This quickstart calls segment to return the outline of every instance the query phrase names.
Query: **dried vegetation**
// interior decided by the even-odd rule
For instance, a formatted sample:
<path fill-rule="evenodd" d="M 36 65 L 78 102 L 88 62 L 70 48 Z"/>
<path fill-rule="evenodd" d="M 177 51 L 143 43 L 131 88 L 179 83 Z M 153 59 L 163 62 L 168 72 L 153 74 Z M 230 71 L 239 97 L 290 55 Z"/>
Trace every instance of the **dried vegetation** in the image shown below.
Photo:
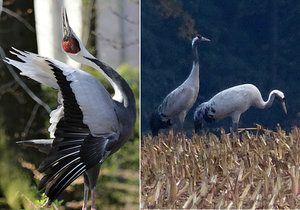
<path fill-rule="evenodd" d="M 300 208 L 300 132 L 299 128 L 294 128 L 289 134 L 280 129 L 276 132 L 260 129 L 251 133 L 245 131 L 238 137 L 232 137 L 223 133 L 220 138 L 212 134 L 200 136 L 194 135 L 191 139 L 181 134 L 176 135 L 172 133 L 156 137 L 144 136 L 141 152 L 142 159 L 141 163 L 142 193 L 141 201 L 142 208 L 238 208 L 248 208 L 257 209 L 266 208 L 270 209 L 277 208 L 281 209 Z"/>

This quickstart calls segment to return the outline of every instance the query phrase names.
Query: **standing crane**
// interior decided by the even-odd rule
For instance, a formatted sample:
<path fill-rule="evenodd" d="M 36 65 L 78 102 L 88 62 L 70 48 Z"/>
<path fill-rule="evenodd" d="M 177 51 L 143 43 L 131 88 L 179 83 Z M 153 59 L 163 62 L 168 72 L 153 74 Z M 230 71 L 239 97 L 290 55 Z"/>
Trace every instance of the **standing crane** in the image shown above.
<path fill-rule="evenodd" d="M 260 92 L 257 87 L 251 84 L 244 84 L 236 86 L 223 90 L 214 96 L 208 101 L 201 104 L 196 108 L 194 115 L 194 122 L 195 132 L 198 132 L 202 129 L 204 122 L 210 123 L 216 120 L 222 119 L 228 117 L 232 117 L 232 131 L 235 132 L 237 131 L 240 118 L 241 114 L 248 110 L 252 106 L 261 109 L 267 108 L 271 107 L 275 98 L 279 100 L 285 113 L 287 114 L 287 111 L 285 103 L 285 98 L 284 93 L 278 90 L 272 90 L 270 93 L 267 101 L 264 101 L 262 97 Z"/>
<path fill-rule="evenodd" d="M 150 124 L 151 130 L 153 135 L 157 135 L 160 129 L 163 129 L 171 127 L 176 119 L 178 119 L 180 124 L 181 129 L 183 128 L 183 124 L 186 116 L 188 112 L 195 102 L 197 98 L 199 90 L 199 61 L 198 50 L 197 48 L 202 41 L 210 41 L 210 40 L 200 35 L 196 35 L 192 40 L 193 60 L 193 65 L 190 74 L 186 80 L 178 87 L 166 96 L 163 101 L 151 116 L 150 120 Z"/>
<path fill-rule="evenodd" d="M 115 152 L 131 137 L 135 123 L 136 117 L 136 108 L 134 94 L 126 81 L 112 68 L 90 54 L 73 31 L 69 24 L 66 11 L 64 9 L 63 16 L 63 24 L 64 36 L 62 42 L 62 48 L 71 58 L 79 62 L 93 67 L 103 73 L 113 87 L 115 93 L 113 98 L 98 80 L 91 75 L 79 69 L 74 68 L 56 60 L 42 57 L 36 54 L 15 49 L 11 52 L 24 62 L 20 62 L 6 57 L 5 61 L 18 68 L 21 72 L 21 74 L 43 84 L 58 90 L 58 101 L 59 105 L 56 110 L 52 111 L 50 115 L 50 121 L 51 125 L 49 129 L 51 139 L 47 140 L 32 140 L 26 141 L 23 143 L 39 147 L 49 155 L 44 160 L 39 167 L 39 171 L 45 173 L 39 185 L 39 189 L 44 190 L 49 199 L 47 203 L 50 203 L 59 196 L 60 193 L 76 179 L 83 174 L 84 178 L 84 196 L 82 209 L 87 209 L 88 194 L 91 190 L 91 209 L 96 209 L 96 184 L 101 165 L 106 158 Z"/>

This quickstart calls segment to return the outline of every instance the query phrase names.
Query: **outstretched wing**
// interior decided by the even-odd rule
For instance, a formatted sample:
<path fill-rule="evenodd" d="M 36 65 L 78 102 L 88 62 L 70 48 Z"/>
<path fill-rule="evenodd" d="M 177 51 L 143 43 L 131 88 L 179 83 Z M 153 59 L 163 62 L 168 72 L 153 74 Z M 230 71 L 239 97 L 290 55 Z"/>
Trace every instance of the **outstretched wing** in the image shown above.
<path fill-rule="evenodd" d="M 64 115 L 58 122 L 54 136 L 53 148 L 48 157 L 44 160 L 40 166 L 40 171 L 45 173 L 45 175 L 41 181 L 40 188 L 45 190 L 46 195 L 50 198 L 50 202 L 57 197 L 66 187 L 87 170 L 103 161 L 109 151 L 105 150 L 109 141 L 113 141 L 118 137 L 117 133 L 110 130 L 104 133 L 93 133 L 88 125 L 84 123 L 84 118 L 82 110 L 74 93 L 76 90 L 72 89 L 72 83 L 76 81 L 68 81 L 66 76 L 62 73 L 64 72 L 54 64 L 49 61 L 49 65 L 53 68 L 54 74 L 56 78 L 62 94 L 64 110 Z"/>
<path fill-rule="evenodd" d="M 114 107 L 114 103 L 109 94 L 100 82 L 96 78 L 85 72 L 75 68 L 73 68 L 59 61 L 43 57 L 33 53 L 20 51 L 20 50 L 15 49 L 11 52 L 19 57 L 24 62 L 20 62 L 12 59 L 6 58 L 4 61 L 18 68 L 21 72 L 21 74 L 53 88 L 63 90 L 59 85 L 59 80 L 64 76 L 69 83 L 68 85 L 72 88 L 68 91 L 74 93 L 77 102 L 83 114 L 83 122 L 88 125 L 92 133 L 97 134 L 99 133 L 114 132 L 118 130 L 118 120 L 115 114 Z M 54 70 L 53 66 L 56 66 L 63 74 L 58 78 L 54 74 Z"/>
<path fill-rule="evenodd" d="M 18 57 L 25 61 L 26 71 L 22 70 L 23 63 L 9 59 L 7 62 L 21 69 L 24 75 L 31 77 L 33 75 L 34 79 L 40 82 L 47 81 L 46 85 L 52 84 L 54 87 L 56 83 L 62 95 L 62 107 L 58 109 L 60 111 L 58 121 L 54 130 L 54 138 L 51 151 L 46 159 L 40 165 L 39 170 L 45 174 L 40 183 L 40 189 L 44 189 L 51 202 L 72 182 L 88 169 L 102 162 L 110 152 L 108 148 L 110 144 L 118 139 L 119 135 L 119 125 L 117 117 L 114 110 L 114 105 L 110 96 L 102 85 L 92 76 L 80 70 L 72 68 L 55 60 L 46 59 L 30 53 L 19 52 Z M 36 75 L 34 71 L 38 72 Z"/>

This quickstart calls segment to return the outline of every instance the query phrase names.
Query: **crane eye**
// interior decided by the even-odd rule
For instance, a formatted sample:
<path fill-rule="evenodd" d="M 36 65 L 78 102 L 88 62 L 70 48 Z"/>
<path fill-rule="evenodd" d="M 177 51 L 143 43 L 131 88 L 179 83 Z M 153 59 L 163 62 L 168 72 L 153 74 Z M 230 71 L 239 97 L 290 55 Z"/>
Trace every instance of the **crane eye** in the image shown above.
<path fill-rule="evenodd" d="M 65 52 L 74 54 L 78 53 L 81 49 L 80 50 L 79 42 L 73 37 L 65 37 L 62 42 L 62 47 Z"/>

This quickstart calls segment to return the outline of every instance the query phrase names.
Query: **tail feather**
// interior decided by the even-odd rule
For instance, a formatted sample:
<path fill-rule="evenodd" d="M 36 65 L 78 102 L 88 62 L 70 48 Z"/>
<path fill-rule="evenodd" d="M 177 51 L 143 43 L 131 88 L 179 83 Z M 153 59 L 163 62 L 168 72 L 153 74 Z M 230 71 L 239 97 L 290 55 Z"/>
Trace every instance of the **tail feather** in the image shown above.
<path fill-rule="evenodd" d="M 48 197 L 49 197 L 49 201 L 47 202 L 51 202 L 68 186 L 76 179 L 83 174 L 86 170 L 85 166 L 80 164 L 72 167 L 75 167 L 68 173 L 64 176 L 64 174 L 58 176 L 57 181 L 53 182 L 53 184 L 57 182 L 59 183 L 56 185 L 49 185 L 49 187 L 46 187 L 46 191 L 45 192 Z"/>
<path fill-rule="evenodd" d="M 51 156 L 46 158 L 40 165 L 38 170 L 41 172 L 44 172 L 49 169 L 53 169 L 53 167 L 57 165 L 60 162 L 62 162 L 66 160 L 70 159 L 70 157 L 73 157 L 79 153 L 79 149 L 77 148 L 73 148 L 70 150 L 59 151 L 54 154 L 53 155 L 51 151 Z"/>
<path fill-rule="evenodd" d="M 36 148 L 41 152 L 48 154 L 50 151 L 52 147 L 53 139 L 35 139 L 33 140 L 19 141 L 15 143 L 20 144 L 23 146 L 33 147 Z"/>

